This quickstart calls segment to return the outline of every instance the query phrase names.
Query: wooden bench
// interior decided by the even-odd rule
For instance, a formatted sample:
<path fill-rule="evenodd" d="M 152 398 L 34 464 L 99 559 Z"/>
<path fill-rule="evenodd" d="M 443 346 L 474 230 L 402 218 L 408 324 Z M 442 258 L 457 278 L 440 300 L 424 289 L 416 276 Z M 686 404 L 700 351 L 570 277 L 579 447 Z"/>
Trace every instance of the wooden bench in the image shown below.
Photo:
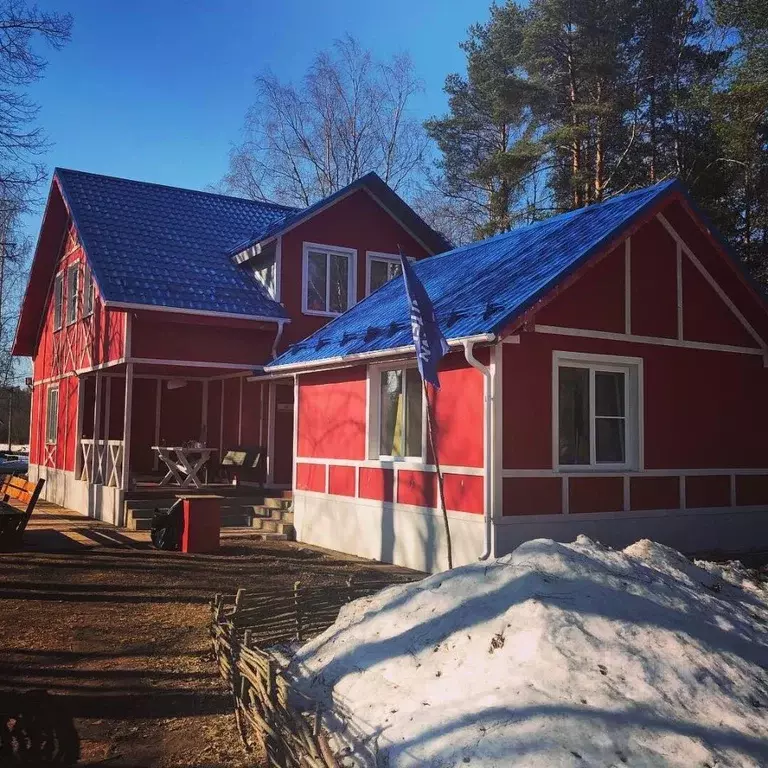
<path fill-rule="evenodd" d="M 39 497 L 45 481 L 41 478 L 35 483 L 13 475 L 5 475 L 0 486 L 0 550 L 7 550 L 14 549 L 20 546 L 25 529 Z M 25 508 L 14 507 L 11 503 L 11 499 L 26 504 Z"/>

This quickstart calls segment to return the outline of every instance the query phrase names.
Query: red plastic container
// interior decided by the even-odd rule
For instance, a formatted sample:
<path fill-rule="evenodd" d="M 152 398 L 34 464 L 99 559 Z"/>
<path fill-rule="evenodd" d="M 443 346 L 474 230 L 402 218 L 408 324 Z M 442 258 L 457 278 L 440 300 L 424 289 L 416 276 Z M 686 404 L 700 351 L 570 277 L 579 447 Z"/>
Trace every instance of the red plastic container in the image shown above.
<path fill-rule="evenodd" d="M 221 496 L 212 495 L 182 495 L 178 497 L 183 499 L 183 513 L 184 525 L 181 546 L 181 551 L 187 553 L 205 553 L 216 552 L 220 545 L 220 530 L 221 526 L 220 509 Z"/>

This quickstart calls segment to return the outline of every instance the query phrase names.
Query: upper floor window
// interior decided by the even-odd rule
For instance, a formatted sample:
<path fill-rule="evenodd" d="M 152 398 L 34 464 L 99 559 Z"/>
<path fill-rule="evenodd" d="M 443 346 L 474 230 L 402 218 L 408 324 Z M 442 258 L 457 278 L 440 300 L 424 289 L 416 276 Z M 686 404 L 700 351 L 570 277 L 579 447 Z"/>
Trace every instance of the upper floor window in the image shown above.
<path fill-rule="evenodd" d="M 66 320 L 67 324 L 74 323 L 77 319 L 78 287 L 79 264 L 75 264 L 67 268 L 66 305 Z"/>
<path fill-rule="evenodd" d="M 610 363 L 605 359 L 592 361 L 579 357 L 557 357 L 556 378 L 557 405 L 555 415 L 557 426 L 557 462 L 560 467 L 605 468 L 625 469 L 636 465 L 639 457 L 639 364 Z"/>
<path fill-rule="evenodd" d="M 367 270 L 366 295 L 370 294 L 394 278 L 400 276 L 402 271 L 399 256 L 390 254 L 367 252 Z"/>
<path fill-rule="evenodd" d="M 84 266 L 83 289 L 84 293 L 83 300 L 83 317 L 86 317 L 92 314 L 94 303 L 94 286 L 93 279 L 89 264 L 85 262 Z"/>
<path fill-rule="evenodd" d="M 45 438 L 47 443 L 56 443 L 57 437 L 58 415 L 58 403 L 59 391 L 58 386 L 51 386 L 47 392 L 46 415 Z"/>
<path fill-rule="evenodd" d="M 304 243 L 303 256 L 303 294 L 302 311 L 307 314 L 332 316 L 342 313 L 355 303 L 355 272 L 356 250 L 350 249 Z"/>
<path fill-rule="evenodd" d="M 59 272 L 54 278 L 53 293 L 53 324 L 54 330 L 61 329 L 63 322 L 63 290 L 64 282 L 63 273 Z"/>

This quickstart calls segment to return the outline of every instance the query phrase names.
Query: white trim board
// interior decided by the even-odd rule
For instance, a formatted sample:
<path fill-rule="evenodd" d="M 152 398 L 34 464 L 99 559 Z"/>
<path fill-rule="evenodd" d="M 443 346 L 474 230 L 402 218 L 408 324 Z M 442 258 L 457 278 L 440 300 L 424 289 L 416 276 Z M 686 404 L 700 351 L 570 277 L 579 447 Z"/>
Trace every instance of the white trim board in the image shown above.
<path fill-rule="evenodd" d="M 756 342 L 764 352 L 768 349 L 766 343 L 735 305 L 699 260 L 667 219 L 659 212 L 657 218 L 689 259 L 717 294 Z"/>
<path fill-rule="evenodd" d="M 687 341 L 664 337 L 649 337 L 586 329 L 544 325 L 534 325 L 534 332 L 539 333 L 575 337 L 626 342 L 631 343 L 692 349 L 763 356 L 763 350 L 755 348 L 693 341 Z"/>
<path fill-rule="evenodd" d="M 299 457 L 294 458 L 295 463 L 322 465 L 327 465 L 368 468 L 392 469 L 430 473 L 436 472 L 436 466 L 407 459 L 401 460 L 372 459 L 356 460 L 312 457 Z M 451 474 L 473 476 L 481 476 L 485 473 L 482 467 L 473 467 L 441 464 L 441 471 L 446 474 Z"/>

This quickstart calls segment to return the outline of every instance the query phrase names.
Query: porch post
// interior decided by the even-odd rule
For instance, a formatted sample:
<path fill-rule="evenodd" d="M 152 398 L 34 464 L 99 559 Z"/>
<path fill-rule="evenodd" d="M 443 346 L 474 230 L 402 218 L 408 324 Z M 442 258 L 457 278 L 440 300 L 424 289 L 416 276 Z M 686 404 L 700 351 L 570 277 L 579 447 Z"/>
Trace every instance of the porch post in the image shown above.
<path fill-rule="evenodd" d="M 158 377 L 157 381 L 155 413 L 154 445 L 160 445 L 160 429 L 161 413 L 162 391 L 162 379 Z M 156 471 L 159 467 L 159 458 L 157 452 L 154 452 L 153 463 L 153 469 Z"/>
<path fill-rule="evenodd" d="M 89 474 L 89 482 L 92 486 L 100 479 L 104 479 L 97 476 L 97 472 L 101 470 L 99 459 L 99 436 L 101 421 L 101 393 L 102 375 L 98 370 L 95 375 L 94 417 L 93 422 L 93 440 L 91 458 L 91 466 Z"/>
<path fill-rule="evenodd" d="M 274 456 L 275 434 L 276 398 L 276 385 L 274 381 L 269 381 L 268 386 L 267 427 L 267 456 L 266 483 L 271 485 L 274 481 Z"/>
<path fill-rule="evenodd" d="M 82 454 L 82 441 L 83 425 L 84 385 L 85 379 L 79 376 L 76 378 L 78 390 L 76 429 L 75 444 L 76 448 L 75 461 L 75 480 L 82 480 L 83 459 Z"/>
<path fill-rule="evenodd" d="M 126 366 L 125 389 L 124 414 L 123 437 L 123 451 L 122 474 L 120 486 L 123 490 L 127 490 L 130 479 L 130 448 L 131 426 L 132 394 L 133 385 L 134 363 L 128 362 Z"/>

